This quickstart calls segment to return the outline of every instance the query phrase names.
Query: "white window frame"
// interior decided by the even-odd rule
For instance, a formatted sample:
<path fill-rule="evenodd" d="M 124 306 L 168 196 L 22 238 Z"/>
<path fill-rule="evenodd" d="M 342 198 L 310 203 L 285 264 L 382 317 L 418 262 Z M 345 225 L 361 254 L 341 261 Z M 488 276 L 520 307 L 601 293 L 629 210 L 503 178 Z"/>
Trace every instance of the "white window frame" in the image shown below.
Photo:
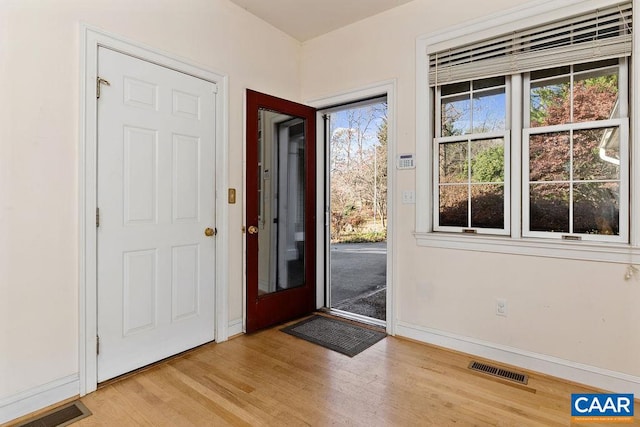
<path fill-rule="evenodd" d="M 503 139 L 504 149 L 504 182 L 504 193 L 503 212 L 504 224 L 503 228 L 486 228 L 467 226 L 463 227 L 443 226 L 439 224 L 439 190 L 440 186 L 439 179 L 439 155 L 434 154 L 434 178 L 433 205 L 434 231 L 454 232 L 461 233 L 500 235 L 510 235 L 511 222 L 510 215 L 510 188 L 511 184 L 510 175 L 510 137 L 511 99 L 510 80 L 509 76 L 505 76 L 505 84 L 488 88 L 489 91 L 497 87 L 504 87 L 505 103 L 505 130 L 480 133 L 474 133 L 452 136 L 441 136 L 442 123 L 441 104 L 442 97 L 440 93 L 440 86 L 435 87 L 436 101 L 434 109 L 435 119 L 435 131 L 436 135 L 433 139 L 433 153 L 438 153 L 440 144 L 456 142 L 464 142 L 471 143 L 478 140 L 493 139 Z M 471 206 L 471 198 L 469 194 L 468 207 L 469 223 L 472 213 Z M 471 103 L 473 103 L 475 92 L 472 86 L 469 92 Z M 471 110 L 471 118 L 473 123 L 473 110 Z M 484 93 L 485 88 L 476 92 Z"/>
<path fill-rule="evenodd" d="M 503 209 L 504 227 L 499 229 L 497 228 L 488 228 L 474 227 L 471 225 L 463 227 L 449 226 L 444 226 L 439 224 L 439 190 L 440 184 L 438 179 L 439 161 L 439 156 L 434 154 L 434 183 L 433 200 L 434 231 L 439 231 L 476 234 L 505 235 L 510 235 L 510 149 L 510 131 L 499 132 L 468 134 L 457 136 L 434 138 L 433 143 L 433 152 L 438 154 L 439 146 L 442 144 L 454 142 L 463 142 L 472 143 L 475 141 L 489 139 L 503 139 L 504 143 L 504 198 Z M 471 207 L 469 206 L 468 211 L 468 217 L 472 215 Z M 471 204 L 471 199 L 469 195 L 469 205 Z"/>
<path fill-rule="evenodd" d="M 640 215 L 630 216 L 629 212 L 640 212 L 640 167 L 633 166 L 640 164 L 640 143 L 636 132 L 631 132 L 628 140 L 630 145 L 628 162 L 631 166 L 627 177 L 621 177 L 629 186 L 629 203 L 627 212 L 620 212 L 622 228 L 625 218 L 629 218 L 628 231 L 628 242 L 580 240 L 574 241 L 559 240 L 522 235 L 522 182 L 511 182 L 511 236 L 470 235 L 459 233 L 434 232 L 434 200 L 432 192 L 435 181 L 433 141 L 434 129 L 434 95 L 428 84 L 429 68 L 429 54 L 462 45 L 487 39 L 534 25 L 539 25 L 620 3 L 616 0 L 553 0 L 544 2 L 535 1 L 488 17 L 484 17 L 417 38 L 416 46 L 416 222 L 415 237 L 419 246 L 583 260 L 623 263 L 640 263 Z M 640 32 L 633 31 L 633 50 L 629 63 L 631 87 L 628 106 L 631 112 L 640 111 L 640 61 L 635 46 L 640 46 Z M 512 132 L 511 137 L 511 177 L 522 177 L 522 144 L 523 132 Z M 521 121 L 523 106 L 511 102 L 511 129 L 524 129 Z M 522 91 L 521 76 L 512 76 L 511 87 L 512 92 Z M 640 129 L 640 114 L 631 114 L 628 128 Z M 639 7 L 640 0 L 633 0 L 634 12 Z M 514 93 L 513 99 L 524 94 Z"/>
<path fill-rule="evenodd" d="M 621 58 L 618 65 L 614 66 L 618 71 L 619 118 L 615 118 L 604 120 L 571 123 L 540 127 L 530 127 L 530 83 L 529 72 L 524 77 L 524 96 L 522 100 L 523 106 L 528 105 L 525 109 L 522 143 L 522 196 L 522 231 L 523 237 L 533 237 L 555 239 L 565 239 L 621 243 L 625 244 L 629 242 L 629 155 L 628 96 L 628 67 L 626 58 Z M 620 199 L 619 218 L 619 235 L 589 234 L 565 232 L 531 231 L 529 211 L 530 206 L 529 189 L 529 140 L 531 135 L 560 132 L 568 132 L 595 128 L 618 127 L 620 134 L 620 182 L 619 195 Z M 570 203 L 569 222 L 572 222 L 573 214 L 572 205 Z M 582 74 L 571 71 L 567 76 L 571 77 Z M 570 181 L 572 186 L 573 177 Z"/>

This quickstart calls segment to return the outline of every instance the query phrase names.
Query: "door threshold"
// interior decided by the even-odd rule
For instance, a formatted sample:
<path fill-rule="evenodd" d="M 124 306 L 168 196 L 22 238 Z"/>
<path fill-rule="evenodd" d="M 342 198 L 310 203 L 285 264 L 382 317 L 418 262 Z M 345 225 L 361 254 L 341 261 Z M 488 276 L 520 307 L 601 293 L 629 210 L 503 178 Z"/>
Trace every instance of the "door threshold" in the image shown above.
<path fill-rule="evenodd" d="M 373 318 L 337 309 L 329 308 L 325 307 L 318 310 L 320 312 L 354 321 L 386 330 L 386 321 Z"/>

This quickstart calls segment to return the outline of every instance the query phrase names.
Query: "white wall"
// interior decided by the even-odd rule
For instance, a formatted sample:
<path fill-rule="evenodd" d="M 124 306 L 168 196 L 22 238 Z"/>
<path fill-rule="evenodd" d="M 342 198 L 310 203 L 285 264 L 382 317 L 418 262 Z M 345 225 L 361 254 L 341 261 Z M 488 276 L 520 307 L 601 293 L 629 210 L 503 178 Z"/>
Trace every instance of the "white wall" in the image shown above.
<path fill-rule="evenodd" d="M 235 322 L 242 317 L 242 188 L 243 102 L 245 86 L 292 100 L 318 98 L 396 77 L 397 81 L 397 143 L 399 152 L 415 152 L 415 38 L 419 35 L 515 5 L 523 0 L 493 0 L 489 2 L 419 0 L 301 45 L 225 0 L 0 0 L 0 423 L 4 416 L 2 404 L 78 374 L 78 170 L 79 21 L 183 57 L 229 76 L 229 185 L 238 189 L 238 204 L 230 207 L 229 287 L 229 321 Z M 396 200 L 398 263 L 396 273 L 398 319 L 402 324 L 539 354 L 640 377 L 640 309 L 640 282 L 623 282 L 623 265 L 420 248 L 412 237 L 415 209 Z M 395 192 L 416 188 L 414 171 L 400 171 Z M 500 319 L 494 315 L 496 296 L 509 300 L 509 317 Z"/>
<path fill-rule="evenodd" d="M 640 316 L 637 304 L 640 299 L 640 281 L 624 281 L 625 265 L 418 247 L 412 233 L 415 228 L 415 205 L 400 204 L 401 191 L 416 189 L 416 174 L 412 171 L 397 171 L 395 199 L 397 264 L 395 277 L 399 331 L 409 336 L 472 351 L 480 347 L 505 349 L 502 360 L 518 364 L 523 361 L 513 354 L 554 361 L 561 365 L 578 366 L 592 372 L 604 372 L 618 378 L 629 378 L 640 386 Z M 493 0 L 489 2 L 416 0 L 408 4 L 304 43 L 301 62 L 302 100 L 317 99 L 392 78 L 397 79 L 396 142 L 398 152 L 416 152 L 415 121 L 429 118 L 416 118 L 415 37 L 517 6 L 525 1 Z M 495 316 L 496 298 L 506 298 L 508 302 L 508 318 Z"/>
<path fill-rule="evenodd" d="M 299 99 L 299 43 L 226 0 L 0 0 L 0 424 L 3 417 L 2 403 L 78 373 L 78 212 L 79 22 L 85 23 L 184 58 L 217 72 L 229 75 L 229 186 L 238 189 L 238 204 L 230 206 L 229 290 L 229 321 L 242 319 L 242 172 L 244 91 L 246 87 L 292 99 Z"/>

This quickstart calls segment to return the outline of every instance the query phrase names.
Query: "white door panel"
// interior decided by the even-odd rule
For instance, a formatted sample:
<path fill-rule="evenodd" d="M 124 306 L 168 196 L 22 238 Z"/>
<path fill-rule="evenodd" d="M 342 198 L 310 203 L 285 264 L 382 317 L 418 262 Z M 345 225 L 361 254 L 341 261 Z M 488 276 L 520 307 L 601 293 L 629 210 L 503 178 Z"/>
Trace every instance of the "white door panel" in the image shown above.
<path fill-rule="evenodd" d="M 99 48 L 99 76 L 109 82 L 111 86 L 102 86 L 98 107 L 98 204 L 100 211 L 100 224 L 97 230 L 98 250 L 98 332 L 100 343 L 98 362 L 98 381 L 106 380 L 214 339 L 215 240 L 204 235 L 205 227 L 215 228 L 215 84 L 103 48 Z"/>

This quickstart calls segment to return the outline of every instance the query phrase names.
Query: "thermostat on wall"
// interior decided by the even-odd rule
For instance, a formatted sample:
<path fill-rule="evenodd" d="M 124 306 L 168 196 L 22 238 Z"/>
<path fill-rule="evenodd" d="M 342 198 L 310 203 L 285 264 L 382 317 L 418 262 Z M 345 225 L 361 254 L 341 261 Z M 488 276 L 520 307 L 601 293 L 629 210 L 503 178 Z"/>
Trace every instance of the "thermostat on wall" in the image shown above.
<path fill-rule="evenodd" d="M 398 159 L 397 168 L 400 169 L 411 169 L 415 168 L 415 165 L 414 154 L 408 153 L 404 153 L 406 154 L 400 154 L 398 155 Z"/>

